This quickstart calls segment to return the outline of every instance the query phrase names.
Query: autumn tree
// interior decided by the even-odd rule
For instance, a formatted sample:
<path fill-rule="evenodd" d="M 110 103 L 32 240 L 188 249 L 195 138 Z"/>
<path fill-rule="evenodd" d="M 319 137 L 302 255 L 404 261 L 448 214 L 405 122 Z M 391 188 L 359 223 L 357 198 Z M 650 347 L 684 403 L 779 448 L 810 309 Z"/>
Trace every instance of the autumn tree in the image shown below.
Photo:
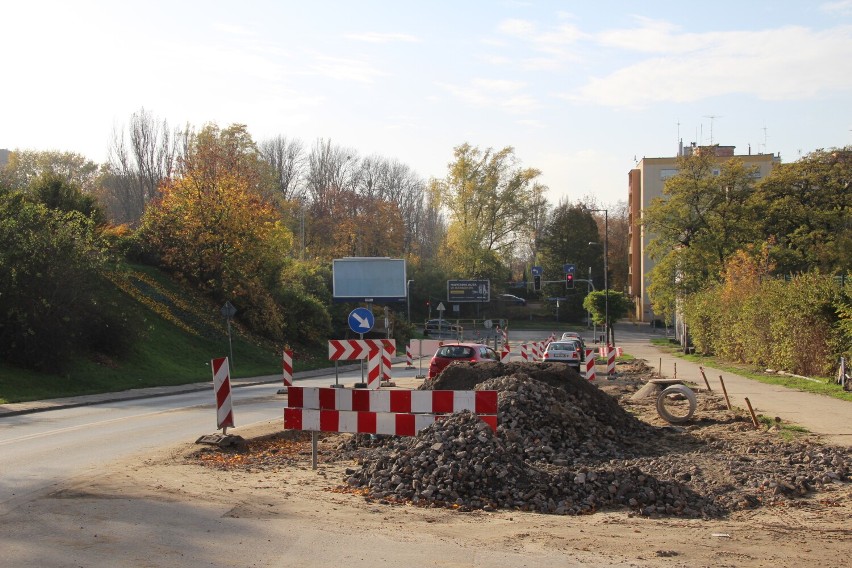
<path fill-rule="evenodd" d="M 262 184 L 270 177 L 253 141 L 243 125 L 233 125 L 223 130 L 214 125 L 208 125 L 192 138 L 180 169 L 181 175 L 163 183 L 160 196 L 151 203 L 144 216 L 142 230 L 144 237 L 164 267 L 222 301 L 231 300 L 240 312 L 239 316 L 254 329 L 274 339 L 282 339 L 286 331 L 280 308 L 269 291 L 274 285 L 284 258 L 292 245 L 292 235 L 283 226 L 272 203 L 264 197 L 268 193 Z"/>
<path fill-rule="evenodd" d="M 446 270 L 453 275 L 466 278 L 479 278 L 506 279 L 508 265 L 513 253 L 517 236 L 529 230 L 530 209 L 534 194 L 533 187 L 540 174 L 538 169 L 521 167 L 511 146 L 497 151 L 490 149 L 482 150 L 467 144 L 454 148 L 454 162 L 449 164 L 447 176 L 442 180 L 434 180 L 429 187 L 436 201 L 449 212 L 449 221 L 446 238 L 442 247 Z"/>

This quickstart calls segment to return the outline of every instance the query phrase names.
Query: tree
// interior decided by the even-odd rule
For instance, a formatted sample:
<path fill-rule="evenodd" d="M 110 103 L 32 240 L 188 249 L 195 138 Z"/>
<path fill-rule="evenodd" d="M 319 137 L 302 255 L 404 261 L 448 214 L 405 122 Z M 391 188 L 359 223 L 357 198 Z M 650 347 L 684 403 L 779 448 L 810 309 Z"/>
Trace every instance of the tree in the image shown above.
<path fill-rule="evenodd" d="M 741 160 L 730 159 L 720 163 L 709 151 L 698 152 L 678 160 L 679 173 L 666 182 L 662 197 L 655 199 L 643 214 L 643 224 L 647 232 L 653 235 L 647 250 L 656 263 L 650 274 L 649 296 L 657 314 L 673 313 L 675 299 L 699 290 L 707 284 L 720 281 L 726 259 L 733 253 L 760 237 L 753 219 L 754 169 L 746 168 Z"/>
<path fill-rule="evenodd" d="M 170 130 L 166 120 L 160 121 L 143 108 L 131 116 L 128 132 L 114 132 L 106 171 L 101 184 L 101 195 L 112 221 L 116 223 L 128 223 L 134 225 L 139 221 L 147 204 L 158 195 L 160 185 L 174 174 L 187 143 L 189 131 Z"/>
<path fill-rule="evenodd" d="M 762 213 L 755 218 L 762 234 L 773 236 L 777 243 L 772 253 L 779 272 L 788 274 L 808 271 L 816 267 L 824 273 L 846 273 L 852 270 L 852 146 L 842 149 L 818 150 L 793 163 L 779 165 L 758 186 L 753 199 L 755 209 Z"/>
<path fill-rule="evenodd" d="M 119 354 L 131 344 L 134 336 L 126 317 L 114 310 L 105 295 L 101 272 L 106 269 L 106 258 L 92 220 L 78 211 L 52 209 L 21 192 L 5 192 L 0 195 L 0 295 L 4 312 L 0 318 L 0 355 L 3 359 L 29 368 L 51 372 L 62 371 L 76 355 L 93 351 L 109 355 Z"/>
<path fill-rule="evenodd" d="M 484 151 L 464 143 L 454 149 L 455 161 L 448 165 L 448 175 L 442 180 L 433 180 L 430 188 L 435 202 L 449 211 L 449 222 L 446 239 L 443 246 L 443 256 L 448 272 L 463 277 L 493 278 L 504 276 L 518 235 L 529 230 L 530 211 L 534 196 L 534 184 L 541 172 L 532 168 L 521 168 L 511 146 L 495 152 L 492 148 Z"/>
<path fill-rule="evenodd" d="M 143 218 L 142 232 L 149 245 L 158 255 L 162 265 L 180 277 L 196 285 L 219 301 L 230 300 L 238 307 L 240 317 L 254 329 L 273 339 L 282 339 L 286 332 L 281 311 L 270 292 L 276 281 L 278 272 L 292 245 L 292 236 L 282 224 L 263 184 L 271 177 L 244 125 L 233 125 L 223 131 L 214 125 L 208 125 L 192 138 L 188 151 L 182 162 L 180 176 L 166 182 L 161 189 L 161 194 L 147 209 Z"/>
<path fill-rule="evenodd" d="M 105 222 L 105 216 L 94 196 L 85 194 L 74 184 L 58 174 L 50 171 L 43 173 L 30 184 L 29 193 L 36 199 L 50 209 L 66 212 L 76 211 L 91 219 L 96 226 L 102 226 Z"/>
<path fill-rule="evenodd" d="M 599 276 L 599 288 L 603 288 L 603 241 L 600 240 L 596 220 L 592 213 L 581 203 L 572 204 L 562 200 L 553 210 L 538 240 L 539 253 L 537 263 L 543 267 L 545 276 L 544 280 L 559 280 L 560 284 L 556 286 L 555 295 L 560 296 L 565 295 L 565 288 L 562 282 L 564 264 L 576 264 L 576 278 L 586 279 L 588 268 L 593 268 L 594 273 Z M 582 299 L 579 293 L 568 295 L 568 313 L 578 318 L 582 312 Z M 587 288 L 582 285 L 582 292 Z"/>
<path fill-rule="evenodd" d="M 262 157 L 270 166 L 274 176 L 276 195 L 279 200 L 284 201 L 301 200 L 303 196 L 302 180 L 305 175 L 305 164 L 306 160 L 303 143 L 297 139 L 289 139 L 283 136 L 278 136 L 263 142 L 259 145 L 259 150 Z"/>
<path fill-rule="evenodd" d="M 606 326 L 605 333 L 607 338 L 612 338 L 612 345 L 615 345 L 615 335 L 613 326 L 613 322 L 625 317 L 629 312 L 632 306 L 632 302 L 628 296 L 621 292 L 611 291 L 607 292 L 598 290 L 587 295 L 583 302 L 583 308 L 590 313 L 594 323 Z"/>
<path fill-rule="evenodd" d="M 96 190 L 98 174 L 98 166 L 83 155 L 71 152 L 15 150 L 9 154 L 9 160 L 5 167 L 0 171 L 0 179 L 8 188 L 23 191 L 28 191 L 32 183 L 41 176 L 45 174 L 51 174 L 74 185 L 87 195 L 93 195 Z"/>

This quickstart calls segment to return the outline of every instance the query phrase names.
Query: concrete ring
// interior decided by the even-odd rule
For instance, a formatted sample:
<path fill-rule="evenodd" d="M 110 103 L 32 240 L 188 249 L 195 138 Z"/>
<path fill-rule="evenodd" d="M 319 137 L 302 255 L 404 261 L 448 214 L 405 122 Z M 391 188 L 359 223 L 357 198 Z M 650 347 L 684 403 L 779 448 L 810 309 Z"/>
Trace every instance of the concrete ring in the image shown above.
<path fill-rule="evenodd" d="M 677 384 L 679 385 L 672 385 L 663 390 L 658 396 L 656 402 L 656 408 L 658 413 L 663 419 L 672 424 L 685 422 L 691 419 L 696 408 L 696 397 L 694 392 L 686 386 Z M 683 416 L 677 416 L 670 413 L 666 407 L 666 400 L 668 396 L 674 394 L 681 394 L 689 401 L 689 409 L 687 414 Z"/>

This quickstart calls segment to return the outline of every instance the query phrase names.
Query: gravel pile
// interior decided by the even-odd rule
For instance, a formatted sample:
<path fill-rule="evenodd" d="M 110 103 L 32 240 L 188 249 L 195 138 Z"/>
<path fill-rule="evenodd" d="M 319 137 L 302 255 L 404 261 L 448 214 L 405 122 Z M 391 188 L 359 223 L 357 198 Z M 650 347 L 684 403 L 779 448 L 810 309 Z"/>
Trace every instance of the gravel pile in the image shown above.
<path fill-rule="evenodd" d="M 643 515 L 663 514 L 714 518 L 736 509 L 807 494 L 827 484 L 850 480 L 850 453 L 847 449 L 749 440 L 732 444 L 728 441 L 702 441 L 670 428 L 653 428 L 629 414 L 612 398 L 571 370 L 558 364 L 488 364 L 452 366 L 428 386 L 435 389 L 498 390 L 498 427 L 496 433 L 471 413 L 453 414 L 422 431 L 413 438 L 355 436 L 340 444 L 339 451 L 361 450 L 361 468 L 345 470 L 349 487 L 369 490 L 368 497 L 385 502 L 407 502 L 427 506 L 491 510 L 502 508 L 558 514 L 587 514 L 598 510 L 626 508 Z"/>

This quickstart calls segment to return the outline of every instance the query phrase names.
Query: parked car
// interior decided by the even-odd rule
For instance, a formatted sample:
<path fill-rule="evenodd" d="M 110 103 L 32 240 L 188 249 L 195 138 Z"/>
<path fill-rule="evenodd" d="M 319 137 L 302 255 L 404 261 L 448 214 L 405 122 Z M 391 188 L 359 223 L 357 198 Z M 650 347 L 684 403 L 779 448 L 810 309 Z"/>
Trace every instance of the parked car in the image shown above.
<path fill-rule="evenodd" d="M 563 362 L 579 371 L 581 363 L 583 359 L 580 343 L 573 340 L 552 341 L 546 348 L 544 354 L 544 362 Z"/>
<path fill-rule="evenodd" d="M 585 350 L 585 344 L 583 340 L 578 332 L 569 332 L 563 332 L 561 339 L 564 340 L 571 340 L 579 342 L 582 349 Z"/>
<path fill-rule="evenodd" d="M 449 320 L 432 319 L 427 321 L 424 327 L 424 335 L 428 336 L 431 334 L 437 334 L 441 335 L 446 334 L 456 334 L 461 330 L 460 326 L 453 324 Z"/>
<path fill-rule="evenodd" d="M 429 369 L 427 379 L 432 380 L 439 374 L 449 365 L 456 362 L 467 362 L 498 361 L 499 357 L 494 350 L 486 345 L 475 343 L 453 343 L 439 347 L 430 361 Z"/>
<path fill-rule="evenodd" d="M 521 305 L 525 306 L 527 302 L 525 299 L 511 294 L 499 294 L 497 298 L 498 301 L 515 304 L 516 305 Z"/>

